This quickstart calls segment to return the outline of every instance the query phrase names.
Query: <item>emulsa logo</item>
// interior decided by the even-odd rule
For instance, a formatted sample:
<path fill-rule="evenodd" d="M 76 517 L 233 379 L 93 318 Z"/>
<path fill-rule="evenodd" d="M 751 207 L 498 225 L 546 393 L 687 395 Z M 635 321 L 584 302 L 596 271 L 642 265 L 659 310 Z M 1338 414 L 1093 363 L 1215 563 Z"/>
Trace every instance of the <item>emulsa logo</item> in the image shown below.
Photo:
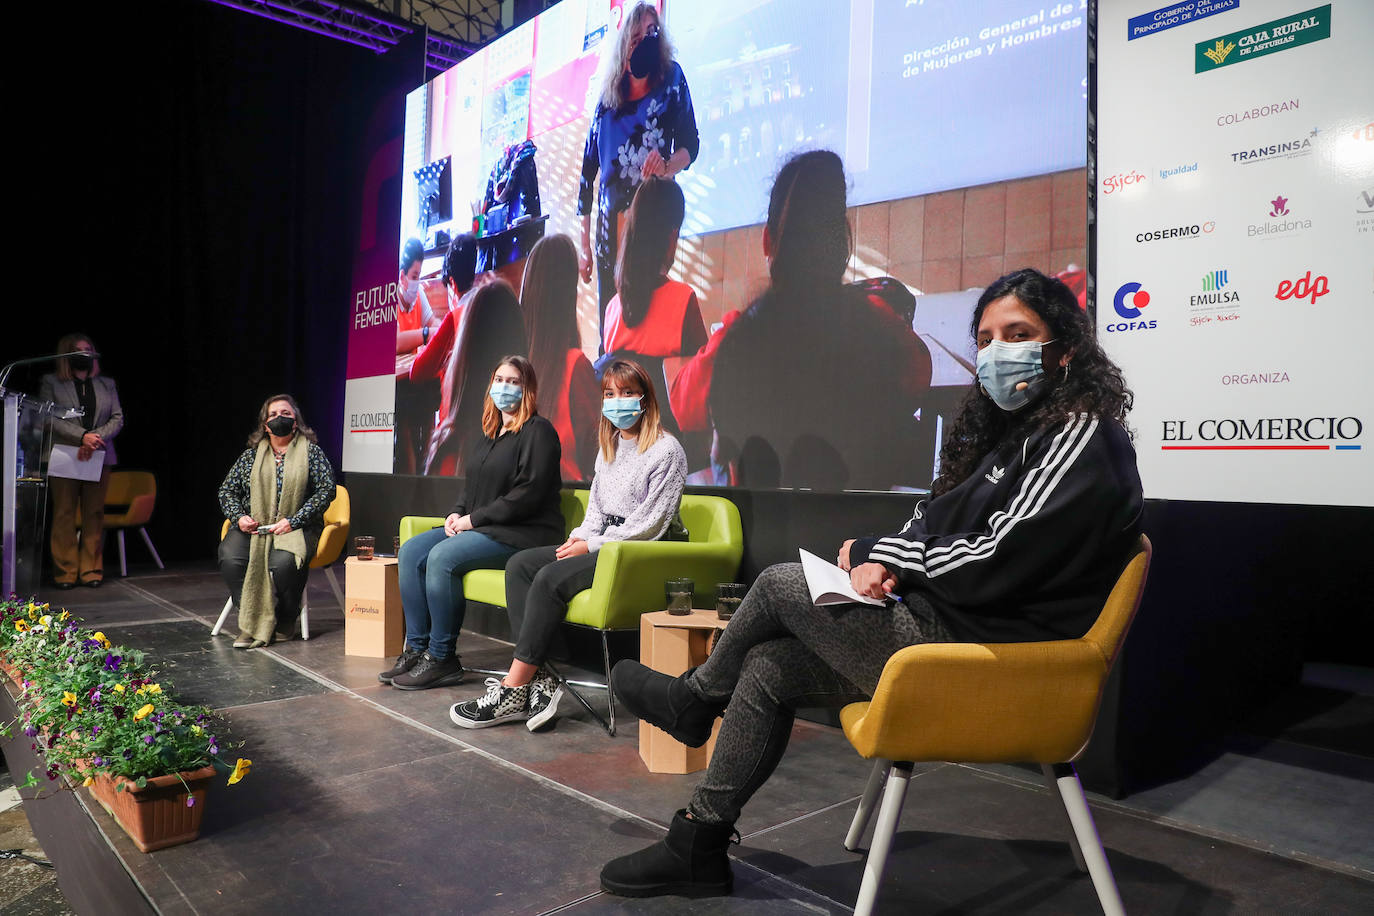
<path fill-rule="evenodd" d="M 1143 310 L 1149 307 L 1151 300 L 1150 293 L 1138 282 L 1128 282 L 1121 285 L 1116 291 L 1113 297 L 1113 307 L 1119 317 L 1126 320 L 1107 324 L 1105 329 L 1109 332 L 1137 331 L 1157 328 L 1156 320 L 1143 318 Z"/>

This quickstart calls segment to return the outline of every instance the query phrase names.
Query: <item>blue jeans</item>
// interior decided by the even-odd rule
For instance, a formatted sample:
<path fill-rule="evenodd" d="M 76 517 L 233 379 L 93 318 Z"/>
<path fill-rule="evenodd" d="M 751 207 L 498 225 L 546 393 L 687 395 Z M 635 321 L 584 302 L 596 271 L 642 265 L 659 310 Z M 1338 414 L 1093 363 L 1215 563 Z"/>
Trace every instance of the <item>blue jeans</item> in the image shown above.
<path fill-rule="evenodd" d="M 501 569 L 516 549 L 502 544 L 475 530 L 464 531 L 450 537 L 440 527 L 408 539 L 400 549 L 398 560 L 399 583 L 406 626 L 406 648 L 418 651 L 427 649 L 432 658 L 443 659 L 452 656 L 465 615 L 466 603 L 462 587 L 462 575 L 477 569 Z"/>

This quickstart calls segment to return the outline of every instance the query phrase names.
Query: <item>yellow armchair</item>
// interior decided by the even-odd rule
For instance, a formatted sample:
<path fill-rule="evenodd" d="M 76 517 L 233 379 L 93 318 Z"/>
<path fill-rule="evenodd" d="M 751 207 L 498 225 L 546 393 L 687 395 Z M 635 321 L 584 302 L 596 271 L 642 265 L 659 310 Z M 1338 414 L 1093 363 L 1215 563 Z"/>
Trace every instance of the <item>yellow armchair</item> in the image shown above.
<path fill-rule="evenodd" d="M 156 504 L 157 484 L 155 475 L 146 471 L 111 471 L 104 503 L 104 529 L 116 531 L 119 552 L 121 577 L 127 577 L 125 529 L 137 528 L 155 563 L 159 569 L 166 569 L 146 529 Z"/>
<path fill-rule="evenodd" d="M 888 660 L 872 700 L 846 706 L 840 713 L 844 733 L 861 757 L 877 761 L 844 844 L 850 851 L 857 849 L 881 794 L 882 804 L 855 912 L 872 913 L 913 767 L 916 761 L 953 761 L 977 763 L 1039 763 L 1049 785 L 1061 796 L 1072 827 L 1071 848 L 1079 869 L 1089 871 L 1104 912 L 1111 916 L 1125 912 L 1072 761 L 1082 753 L 1092 733 L 1106 678 L 1120 650 L 1143 593 L 1153 548 L 1143 534 L 1095 624 L 1083 638 L 1031 643 L 975 644 L 960 643 L 915 645 L 899 651 Z"/>

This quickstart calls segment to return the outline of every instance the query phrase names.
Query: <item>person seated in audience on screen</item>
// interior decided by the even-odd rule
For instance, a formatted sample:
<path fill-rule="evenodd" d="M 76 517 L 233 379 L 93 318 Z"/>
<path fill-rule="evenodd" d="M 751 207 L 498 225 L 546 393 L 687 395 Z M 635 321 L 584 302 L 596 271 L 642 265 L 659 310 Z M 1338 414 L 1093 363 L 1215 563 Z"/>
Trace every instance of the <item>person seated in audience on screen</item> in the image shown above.
<path fill-rule="evenodd" d="M 406 540 L 398 555 L 398 574 L 406 631 L 405 648 L 392 667 L 378 675 L 381 682 L 412 691 L 461 683 L 464 672 L 455 648 L 467 607 L 461 578 L 474 569 L 501 569 L 512 554 L 526 548 L 559 543 L 565 528 L 560 507 L 560 444 L 554 426 L 537 413 L 538 383 L 533 366 L 521 355 L 508 355 L 498 360 L 483 395 L 480 427 L 466 451 L 464 494 L 446 517 L 444 525 Z M 468 391 L 463 398 L 476 401 L 476 392 Z"/>
<path fill-rule="evenodd" d="M 421 273 L 424 257 L 424 248 L 419 239 L 410 238 L 402 250 L 397 287 L 397 355 L 412 353 L 426 342 L 439 325 L 440 319 L 435 316 L 422 288 Z"/>
<path fill-rule="evenodd" d="M 585 518 L 560 546 L 524 549 L 506 563 L 506 605 L 516 646 L 509 673 L 503 679 L 489 678 L 484 695 L 450 707 L 451 721 L 465 728 L 478 728 L 524 720 L 531 732 L 554 720 L 562 694 L 561 683 L 542 667 L 572 598 L 592 585 L 601 545 L 611 541 L 685 539 L 677 513 L 688 467 L 681 445 L 662 427 L 660 408 L 646 369 L 632 361 L 616 360 L 603 373 L 599 448 Z"/>
<path fill-rule="evenodd" d="M 526 354 L 529 349 L 519 301 L 512 287 L 502 279 L 479 286 L 466 305 L 443 373 L 444 381 L 441 392 L 440 421 L 431 434 L 424 469 L 425 474 L 456 475 L 466 462 L 467 450 L 478 434 L 488 399 L 487 388 L 491 374 L 504 354 Z"/>
<path fill-rule="evenodd" d="M 564 481 L 583 481 L 592 474 L 597 448 L 600 391 L 593 369 L 582 349 L 577 315 L 578 265 L 575 243 L 567 234 L 548 235 L 535 244 L 527 260 L 522 283 L 521 303 L 529 338 L 529 358 L 540 378 L 544 380 L 540 391 L 539 412 L 553 423 L 559 434 L 562 450 L 561 475 Z"/>
<path fill-rule="evenodd" d="M 686 808 L 675 813 L 666 840 L 608 863 L 600 875 L 603 890 L 629 896 L 728 893 L 733 885 L 727 849 L 742 808 L 780 763 L 798 707 L 840 705 L 872 697 L 888 657 L 905 646 L 929 642 L 1020 642 L 1079 638 L 1091 627 L 1140 532 L 1143 497 L 1126 418 L 1133 400 L 1118 368 L 1108 359 L 1072 293 L 1057 280 L 1025 268 L 996 280 L 979 298 L 971 324 L 977 347 L 977 383 L 969 392 L 942 448 L 940 476 L 902 531 L 885 537 L 850 539 L 840 544 L 837 559 L 859 594 L 898 603 L 817 607 L 798 563 L 776 565 L 762 572 L 704 664 L 675 679 L 626 659 L 611 673 L 615 692 L 630 712 L 692 747 L 706 743 L 716 718 L 725 712 L 710 764 Z M 862 390 L 854 390 L 854 409 L 862 414 Z"/>
<path fill-rule="evenodd" d="M 686 210 L 683 192 L 673 180 L 654 178 L 641 182 L 628 212 L 615 273 L 617 293 L 606 306 L 602 365 L 614 358 L 630 359 L 643 365 L 653 380 L 657 401 L 664 405 L 663 424 L 670 433 L 681 435 L 670 405 L 664 365 L 665 358 L 694 354 L 708 341 L 695 290 L 690 285 L 667 277 L 676 257 L 679 234 Z"/>
<path fill-rule="evenodd" d="M 447 369 L 463 314 L 475 293 L 477 248 L 475 236 L 463 234 L 454 238 L 443 261 L 440 278 L 446 292 L 448 309 L 436 328 L 429 332 L 420 331 L 422 338 L 419 349 L 409 371 L 409 381 L 418 386 L 438 378 L 441 392 L 447 389 Z M 441 397 L 439 403 L 440 421 L 446 415 L 448 406 L 447 397 Z"/>
<path fill-rule="evenodd" d="M 922 485 L 929 480 L 930 464 L 919 467 L 912 461 L 921 429 L 913 415 L 921 406 L 931 380 L 930 352 L 911 327 L 886 306 L 875 306 L 865 289 L 843 283 L 851 251 L 843 163 L 834 152 L 819 150 L 798 154 L 784 164 L 773 183 L 762 238 L 763 253 L 769 264 L 769 286 L 727 330 L 716 348 L 708 401 L 722 459 L 732 463 L 734 483 L 750 487 L 806 487 L 819 490 L 876 489 Z"/>
<path fill-rule="evenodd" d="M 218 549 L 219 570 L 238 609 L 239 633 L 234 648 L 258 648 L 293 636 L 309 574 L 309 566 L 324 528 L 324 514 L 335 498 L 336 488 L 332 467 L 293 398 L 288 393 L 269 397 L 262 405 L 245 451 L 238 457 L 217 492 L 221 508 L 230 525 Z"/>

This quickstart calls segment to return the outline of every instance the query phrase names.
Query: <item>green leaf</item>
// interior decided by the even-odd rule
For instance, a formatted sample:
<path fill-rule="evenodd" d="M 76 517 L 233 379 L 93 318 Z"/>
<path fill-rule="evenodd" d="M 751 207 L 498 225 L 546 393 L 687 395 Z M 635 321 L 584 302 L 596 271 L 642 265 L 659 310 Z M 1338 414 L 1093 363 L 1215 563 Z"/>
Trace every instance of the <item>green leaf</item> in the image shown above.
<path fill-rule="evenodd" d="M 136 781 L 137 787 L 141 789 L 146 787 L 147 783 L 147 778 L 144 776 L 140 776 Z"/>

